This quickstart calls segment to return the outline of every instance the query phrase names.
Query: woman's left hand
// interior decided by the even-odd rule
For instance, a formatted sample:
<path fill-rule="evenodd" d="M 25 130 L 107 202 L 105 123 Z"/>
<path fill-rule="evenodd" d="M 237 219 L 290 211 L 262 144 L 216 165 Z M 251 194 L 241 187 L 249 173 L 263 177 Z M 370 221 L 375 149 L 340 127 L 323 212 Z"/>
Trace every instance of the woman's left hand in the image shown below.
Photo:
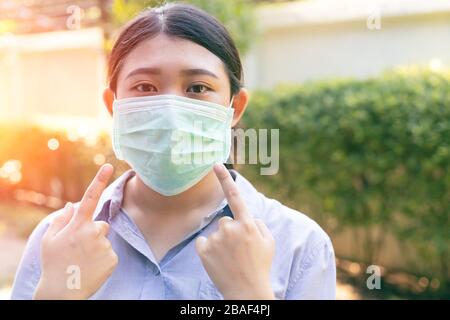
<path fill-rule="evenodd" d="M 234 218 L 226 216 L 219 220 L 219 228 L 207 238 L 200 236 L 196 242 L 196 249 L 208 274 L 225 299 L 275 299 L 270 280 L 270 273 L 275 247 L 275 242 L 269 230 L 261 220 L 251 217 L 234 181 L 226 168 L 222 164 L 214 166 L 214 170 L 221 184 Z"/>

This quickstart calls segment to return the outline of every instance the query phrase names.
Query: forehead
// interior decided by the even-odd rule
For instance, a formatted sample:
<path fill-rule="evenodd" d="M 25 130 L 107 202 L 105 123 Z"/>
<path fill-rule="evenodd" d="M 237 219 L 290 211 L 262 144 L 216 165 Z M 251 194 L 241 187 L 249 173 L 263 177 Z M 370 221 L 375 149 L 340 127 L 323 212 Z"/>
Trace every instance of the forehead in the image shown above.
<path fill-rule="evenodd" d="M 161 68 L 163 73 L 166 71 L 173 71 L 185 69 L 194 69 L 199 68 L 206 69 L 214 73 L 220 78 L 226 79 L 227 76 L 223 62 L 215 55 L 207 49 L 191 41 L 184 39 L 163 34 L 159 34 L 152 38 L 144 40 L 135 47 L 126 57 L 122 65 L 119 75 L 119 80 L 135 69 L 140 68 Z"/>

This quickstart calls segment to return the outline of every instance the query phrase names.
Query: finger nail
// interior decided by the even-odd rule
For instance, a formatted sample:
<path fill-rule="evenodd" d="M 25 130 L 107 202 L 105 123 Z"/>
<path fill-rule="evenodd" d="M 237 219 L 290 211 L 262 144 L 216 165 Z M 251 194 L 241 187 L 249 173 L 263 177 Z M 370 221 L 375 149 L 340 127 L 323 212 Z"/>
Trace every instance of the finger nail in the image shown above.
<path fill-rule="evenodd" d="M 99 174 L 98 179 L 102 181 L 108 180 L 111 173 L 112 173 L 113 167 L 111 164 L 107 163 L 102 166 Z"/>

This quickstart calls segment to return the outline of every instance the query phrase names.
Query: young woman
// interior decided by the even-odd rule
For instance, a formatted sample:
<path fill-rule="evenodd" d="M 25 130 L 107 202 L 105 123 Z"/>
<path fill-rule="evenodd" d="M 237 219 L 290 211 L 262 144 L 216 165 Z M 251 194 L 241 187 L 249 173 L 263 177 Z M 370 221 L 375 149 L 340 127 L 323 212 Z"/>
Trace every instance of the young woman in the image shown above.
<path fill-rule="evenodd" d="M 104 92 L 104 101 L 113 118 L 113 148 L 118 158 L 127 161 L 132 168 L 107 187 L 114 168 L 108 164 L 101 167 L 79 204 L 68 204 L 42 221 L 31 235 L 16 276 L 12 295 L 13 299 L 310 299 L 335 299 L 335 265 L 333 248 L 330 239 L 318 225 L 306 216 L 262 195 L 243 176 L 219 163 L 226 161 L 230 151 L 230 131 L 243 115 L 248 101 L 248 94 L 241 84 L 242 68 L 237 49 L 225 28 L 212 16 L 192 6 L 173 4 L 145 11 L 125 26 L 114 46 L 109 61 L 109 86 Z M 202 155 L 204 161 L 184 161 L 188 157 Z M 205 141 L 201 147 L 189 143 L 191 138 Z"/>

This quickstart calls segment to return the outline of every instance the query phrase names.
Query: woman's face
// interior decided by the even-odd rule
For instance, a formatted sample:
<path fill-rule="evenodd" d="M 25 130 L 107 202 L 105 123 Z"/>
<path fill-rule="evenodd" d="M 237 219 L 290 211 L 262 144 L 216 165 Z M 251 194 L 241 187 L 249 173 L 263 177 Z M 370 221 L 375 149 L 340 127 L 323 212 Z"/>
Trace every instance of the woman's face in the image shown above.
<path fill-rule="evenodd" d="M 174 37 L 170 37 L 164 34 L 160 34 L 142 42 L 128 54 L 123 63 L 117 79 L 116 99 L 143 96 L 167 94 L 171 94 L 217 103 L 227 107 L 230 103 L 230 82 L 223 62 L 215 55 L 205 48 L 191 41 Z M 248 98 L 246 90 L 242 89 L 234 98 L 235 115 L 233 121 L 233 125 L 238 121 L 246 107 Z M 107 88 L 104 95 L 104 99 L 110 112 L 114 94 Z"/>

